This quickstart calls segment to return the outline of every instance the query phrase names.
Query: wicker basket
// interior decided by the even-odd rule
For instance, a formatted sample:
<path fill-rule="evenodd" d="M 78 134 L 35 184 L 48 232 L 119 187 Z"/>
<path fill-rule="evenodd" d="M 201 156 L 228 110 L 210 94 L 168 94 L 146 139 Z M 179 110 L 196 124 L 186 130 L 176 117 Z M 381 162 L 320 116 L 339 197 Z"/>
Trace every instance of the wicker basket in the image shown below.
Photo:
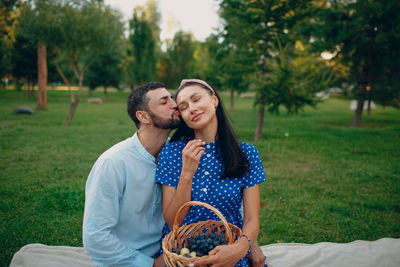
<path fill-rule="evenodd" d="M 164 259 L 168 267 L 174 267 L 178 266 L 181 267 L 189 265 L 188 264 L 197 260 L 209 257 L 208 255 L 194 258 L 188 258 L 175 253 L 176 249 L 182 249 L 191 237 L 200 234 L 213 232 L 218 236 L 225 233 L 225 238 L 228 243 L 231 244 L 241 235 L 241 229 L 233 224 L 228 223 L 221 213 L 217 209 L 206 203 L 195 201 L 190 201 L 180 207 L 176 214 L 172 231 L 166 235 L 162 242 L 163 254 Z M 196 205 L 206 207 L 215 213 L 221 220 L 221 221 L 210 220 L 179 226 L 178 221 L 181 213 L 184 208 Z"/>

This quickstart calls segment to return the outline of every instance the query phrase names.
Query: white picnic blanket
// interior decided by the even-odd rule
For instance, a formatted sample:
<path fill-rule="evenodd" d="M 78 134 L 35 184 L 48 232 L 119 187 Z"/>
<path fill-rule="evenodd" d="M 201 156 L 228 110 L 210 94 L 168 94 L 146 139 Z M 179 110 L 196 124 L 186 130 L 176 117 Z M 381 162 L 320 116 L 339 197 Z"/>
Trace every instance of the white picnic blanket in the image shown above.
<path fill-rule="evenodd" d="M 387 238 L 383 238 L 375 241 L 362 241 L 360 240 L 348 243 L 338 243 L 324 242 L 313 244 L 287 243 L 281 243 L 266 245 L 261 247 L 263 253 L 267 256 L 270 267 L 366 267 L 400 267 L 400 239 Z M 93 266 L 90 261 L 90 258 L 84 248 L 80 247 L 56 246 L 48 246 L 41 244 L 28 244 L 20 249 L 13 257 L 10 267 L 36 267 L 81 266 L 85 267 Z"/>
<path fill-rule="evenodd" d="M 262 246 L 261 248 L 268 261 L 272 267 L 362 267 L 400 267 L 400 239 L 387 238 L 383 238 L 375 241 L 365 241 L 359 240 L 348 243 L 338 243 L 324 242 L 313 244 L 289 243 L 279 243 Z"/>

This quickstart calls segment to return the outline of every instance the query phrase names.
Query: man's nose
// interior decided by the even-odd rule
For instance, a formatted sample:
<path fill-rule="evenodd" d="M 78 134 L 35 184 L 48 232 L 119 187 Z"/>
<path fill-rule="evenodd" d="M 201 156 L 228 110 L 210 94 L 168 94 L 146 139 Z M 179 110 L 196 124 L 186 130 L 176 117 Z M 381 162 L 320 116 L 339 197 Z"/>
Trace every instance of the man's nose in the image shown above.
<path fill-rule="evenodd" d="M 177 105 L 175 101 L 173 99 L 171 105 L 171 106 L 173 109 L 177 109 Z"/>
<path fill-rule="evenodd" d="M 171 98 L 170 100 L 170 104 L 171 108 L 176 109 L 177 107 L 177 105 L 175 101 Z"/>

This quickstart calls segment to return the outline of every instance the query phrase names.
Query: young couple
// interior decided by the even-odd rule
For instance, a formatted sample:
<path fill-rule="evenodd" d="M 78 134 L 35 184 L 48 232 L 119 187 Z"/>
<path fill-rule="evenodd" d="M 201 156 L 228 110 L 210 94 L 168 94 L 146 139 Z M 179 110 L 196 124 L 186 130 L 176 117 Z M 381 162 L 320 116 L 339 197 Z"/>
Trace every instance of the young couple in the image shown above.
<path fill-rule="evenodd" d="M 83 242 L 94 263 L 99 266 L 134 266 L 141 267 L 165 265 L 163 258 L 159 254 L 162 236 L 172 228 L 177 211 L 181 205 L 191 200 L 206 202 L 219 210 L 229 222 L 241 228 L 243 235 L 232 245 L 220 246 L 211 251 L 209 258 L 196 261 L 194 266 L 264 266 L 265 258 L 257 243 L 259 224 L 259 184 L 265 181 L 265 174 L 257 149 L 251 144 L 238 142 L 224 112 L 220 98 L 214 88 L 202 80 L 192 79 L 182 81 L 176 93 L 176 102 L 162 83 L 154 82 L 143 85 L 131 93 L 127 102 L 127 109 L 138 130 L 133 136 L 115 145 L 102 154 L 95 163 L 89 175 L 86 186 L 86 195 L 83 228 Z M 184 212 L 180 224 L 187 224 L 212 219 L 219 220 L 213 212 L 201 207 L 194 206 Z M 170 140 L 168 138 L 171 130 L 177 128 Z M 241 209 L 243 204 L 243 217 Z"/>

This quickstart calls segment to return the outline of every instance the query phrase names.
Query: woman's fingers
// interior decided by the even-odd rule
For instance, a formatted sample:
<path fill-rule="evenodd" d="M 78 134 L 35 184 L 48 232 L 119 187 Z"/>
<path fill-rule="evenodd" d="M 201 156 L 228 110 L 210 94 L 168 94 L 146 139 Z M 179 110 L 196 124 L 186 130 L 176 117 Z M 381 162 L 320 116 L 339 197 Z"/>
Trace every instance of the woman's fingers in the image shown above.
<path fill-rule="evenodd" d="M 183 151 L 192 151 L 196 148 L 200 146 L 204 146 L 205 144 L 205 142 L 197 139 L 196 140 L 192 140 L 187 143 Z"/>
<path fill-rule="evenodd" d="M 193 159 L 199 160 L 205 149 L 204 148 L 205 142 L 204 142 L 200 140 L 192 140 L 190 141 L 189 141 L 183 150 L 182 153 L 183 156 L 189 157 Z"/>

